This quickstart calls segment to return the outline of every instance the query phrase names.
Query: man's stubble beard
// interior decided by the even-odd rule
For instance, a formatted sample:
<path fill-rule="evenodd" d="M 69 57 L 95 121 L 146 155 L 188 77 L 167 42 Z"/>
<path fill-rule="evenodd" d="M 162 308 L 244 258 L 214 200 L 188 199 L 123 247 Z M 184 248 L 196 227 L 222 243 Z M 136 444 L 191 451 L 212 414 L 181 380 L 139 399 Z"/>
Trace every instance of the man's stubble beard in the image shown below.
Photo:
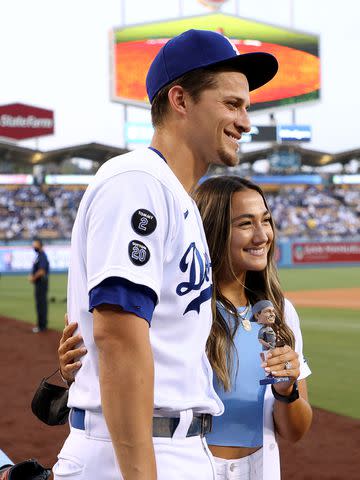
<path fill-rule="evenodd" d="M 233 167 L 239 165 L 240 161 L 237 152 L 234 153 L 234 155 L 231 155 L 222 149 L 218 149 L 217 152 L 217 156 L 219 160 L 218 164 L 224 166 Z"/>

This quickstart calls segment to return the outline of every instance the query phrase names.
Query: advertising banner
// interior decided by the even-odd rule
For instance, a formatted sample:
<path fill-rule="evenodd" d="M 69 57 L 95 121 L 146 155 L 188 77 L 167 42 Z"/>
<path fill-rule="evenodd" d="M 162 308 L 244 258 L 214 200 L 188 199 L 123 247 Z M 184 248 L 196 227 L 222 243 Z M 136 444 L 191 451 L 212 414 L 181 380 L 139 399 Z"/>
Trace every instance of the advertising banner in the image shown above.
<path fill-rule="evenodd" d="M 23 273 L 25 272 L 30 273 L 36 255 L 31 245 L 25 245 L 21 246 L 0 246 L 0 273 Z M 63 272 L 68 269 L 70 257 L 70 244 L 63 244 L 61 245 L 49 245 L 44 248 L 49 260 L 50 268 L 50 272 Z"/>
<path fill-rule="evenodd" d="M 311 126 L 307 125 L 278 125 L 277 128 L 277 137 L 278 141 L 286 142 L 290 142 L 294 141 L 299 142 L 310 142 L 312 137 L 312 131 Z"/>
<path fill-rule="evenodd" d="M 272 126 L 252 125 L 250 132 L 244 132 L 239 143 L 262 142 L 280 142 L 284 141 L 289 142 L 307 142 L 311 140 L 311 126 L 299 126 L 295 125 L 285 126 Z M 154 133 L 154 129 L 151 123 L 130 122 L 126 122 L 125 127 L 125 138 L 128 144 L 150 144 Z"/>
<path fill-rule="evenodd" d="M 50 174 L 45 176 L 45 184 L 50 185 L 88 185 L 94 177 L 94 175 L 70 174 Z"/>
<path fill-rule="evenodd" d="M 273 126 L 258 126 L 252 125 L 250 132 L 246 133 L 246 132 L 243 133 L 240 141 L 241 143 L 258 142 L 277 142 L 277 127 Z"/>
<path fill-rule="evenodd" d="M 33 175 L 29 174 L 0 174 L 0 185 L 8 184 L 9 185 L 32 185 L 33 183 Z"/>
<path fill-rule="evenodd" d="M 0 137 L 4 137 L 17 140 L 21 140 L 52 134 L 54 133 L 54 112 L 50 110 L 45 109 L 19 103 L 0 106 Z"/>
<path fill-rule="evenodd" d="M 360 242 L 327 242 L 319 243 L 304 242 L 300 243 L 292 243 L 292 261 L 294 265 L 304 264 L 335 263 L 353 263 L 360 262 Z"/>
<path fill-rule="evenodd" d="M 344 175 L 333 175 L 332 180 L 333 183 L 342 185 L 343 184 L 352 184 L 359 185 L 360 183 L 360 175 L 358 174 L 346 174 Z"/>

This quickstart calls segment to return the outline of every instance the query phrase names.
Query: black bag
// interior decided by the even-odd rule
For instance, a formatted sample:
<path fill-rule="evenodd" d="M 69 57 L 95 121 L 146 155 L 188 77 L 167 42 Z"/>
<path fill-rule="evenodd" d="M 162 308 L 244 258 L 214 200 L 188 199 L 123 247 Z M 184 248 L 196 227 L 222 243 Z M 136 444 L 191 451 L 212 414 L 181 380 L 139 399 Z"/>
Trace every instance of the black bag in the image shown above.
<path fill-rule="evenodd" d="M 34 415 L 46 424 L 51 426 L 64 424 L 67 422 L 70 409 L 67 407 L 68 395 L 68 390 L 67 388 L 52 384 L 46 381 L 59 371 L 57 369 L 50 377 L 43 378 L 32 399 L 31 408 Z"/>
<path fill-rule="evenodd" d="M 41 465 L 34 459 L 30 459 L 25 461 L 18 463 L 14 465 L 6 465 L 0 468 L 0 480 L 46 480 L 50 478 L 51 473 L 50 469 L 45 468 Z"/>

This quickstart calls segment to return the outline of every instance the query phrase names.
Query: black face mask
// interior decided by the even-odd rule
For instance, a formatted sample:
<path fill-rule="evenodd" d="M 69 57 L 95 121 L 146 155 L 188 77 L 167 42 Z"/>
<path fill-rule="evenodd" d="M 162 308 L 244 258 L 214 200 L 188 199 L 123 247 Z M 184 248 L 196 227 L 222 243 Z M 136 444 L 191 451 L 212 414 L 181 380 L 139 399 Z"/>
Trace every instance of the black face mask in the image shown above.
<path fill-rule="evenodd" d="M 36 247 L 34 247 L 34 251 L 38 253 L 39 253 L 40 249 Z"/>

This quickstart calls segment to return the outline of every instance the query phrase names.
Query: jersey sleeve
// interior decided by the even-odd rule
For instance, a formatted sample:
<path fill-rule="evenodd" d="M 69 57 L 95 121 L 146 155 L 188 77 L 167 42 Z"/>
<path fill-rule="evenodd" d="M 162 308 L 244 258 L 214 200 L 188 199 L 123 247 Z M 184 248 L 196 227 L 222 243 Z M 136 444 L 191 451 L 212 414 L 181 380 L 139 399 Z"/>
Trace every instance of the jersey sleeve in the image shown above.
<path fill-rule="evenodd" d="M 285 299 L 285 316 L 286 322 L 293 332 L 295 337 L 295 351 L 299 354 L 300 370 L 300 374 L 298 379 L 300 380 L 305 378 L 311 374 L 311 371 L 303 354 L 303 342 L 302 335 L 300 327 L 300 322 L 299 317 L 293 305 L 289 300 Z"/>
<path fill-rule="evenodd" d="M 87 245 L 86 252 L 86 260 L 88 276 L 88 292 L 109 277 L 119 277 L 135 284 L 146 286 L 154 292 L 158 302 L 163 278 L 163 265 L 167 250 L 170 246 L 177 220 L 173 196 L 161 182 L 148 173 L 136 171 L 122 173 L 104 181 L 94 189 L 90 198 L 86 214 Z"/>
<path fill-rule="evenodd" d="M 145 286 L 134 284 L 122 278 L 116 277 L 109 277 L 92 289 L 89 294 L 89 310 L 91 313 L 95 307 L 105 304 L 115 305 L 121 307 L 124 311 L 132 313 L 142 318 L 151 324 L 152 317 L 156 302 L 156 296 L 152 289 Z"/>

